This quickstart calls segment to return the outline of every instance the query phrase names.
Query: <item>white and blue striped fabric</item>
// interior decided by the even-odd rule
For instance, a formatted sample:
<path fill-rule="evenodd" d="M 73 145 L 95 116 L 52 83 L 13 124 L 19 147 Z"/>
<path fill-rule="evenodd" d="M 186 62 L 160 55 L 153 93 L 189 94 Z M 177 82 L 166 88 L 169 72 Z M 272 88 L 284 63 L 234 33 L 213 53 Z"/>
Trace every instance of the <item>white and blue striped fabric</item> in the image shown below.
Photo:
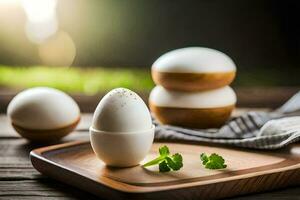
<path fill-rule="evenodd" d="M 193 141 L 224 144 L 241 147 L 257 149 L 276 149 L 281 148 L 289 144 L 300 140 L 300 129 L 278 133 L 271 135 L 261 135 L 260 132 L 261 127 L 268 121 L 289 116 L 300 116 L 300 92 L 299 92 L 291 98 L 291 99 L 278 109 L 271 112 L 249 112 L 237 117 L 230 119 L 224 126 L 219 129 L 191 129 L 168 125 L 161 125 L 155 119 L 154 122 L 156 124 L 155 137 L 156 139 L 177 140 Z"/>

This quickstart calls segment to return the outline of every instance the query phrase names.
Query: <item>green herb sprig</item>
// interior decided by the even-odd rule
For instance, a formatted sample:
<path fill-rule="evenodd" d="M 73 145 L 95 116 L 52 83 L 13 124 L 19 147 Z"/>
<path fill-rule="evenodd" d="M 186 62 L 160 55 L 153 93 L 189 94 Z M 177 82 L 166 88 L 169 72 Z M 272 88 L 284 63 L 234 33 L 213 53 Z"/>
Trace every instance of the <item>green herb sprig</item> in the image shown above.
<path fill-rule="evenodd" d="M 168 147 L 167 146 L 163 146 L 159 148 L 159 152 L 160 156 L 144 164 L 143 167 L 147 167 L 159 164 L 159 171 L 162 172 L 168 172 L 172 170 L 176 171 L 180 170 L 183 166 L 183 160 L 181 154 L 177 153 L 173 155 L 170 155 L 170 152 Z"/>
<path fill-rule="evenodd" d="M 202 164 L 206 167 L 204 168 L 211 169 L 223 169 L 227 167 L 227 164 L 226 166 L 225 161 L 223 157 L 215 153 L 214 153 L 209 156 L 204 153 L 203 152 L 200 156 L 200 158 L 202 162 Z"/>

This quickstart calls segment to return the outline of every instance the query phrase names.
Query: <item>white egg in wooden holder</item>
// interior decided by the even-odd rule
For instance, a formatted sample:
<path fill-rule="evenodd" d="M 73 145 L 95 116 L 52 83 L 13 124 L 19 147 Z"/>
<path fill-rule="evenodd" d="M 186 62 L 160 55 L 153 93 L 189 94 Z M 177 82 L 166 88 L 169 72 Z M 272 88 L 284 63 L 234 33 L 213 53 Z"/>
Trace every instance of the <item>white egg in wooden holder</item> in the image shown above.
<path fill-rule="evenodd" d="M 164 124 L 169 124 L 193 128 L 217 128 L 223 125 L 229 118 L 235 106 L 236 102 L 236 95 L 234 91 L 228 86 L 212 90 L 203 91 L 195 92 L 188 92 L 169 90 L 166 89 L 161 86 L 156 86 L 151 92 L 149 99 L 149 104 L 151 110 L 159 121 Z"/>
<path fill-rule="evenodd" d="M 177 49 L 166 53 L 159 57 L 152 65 L 152 76 L 154 81 L 157 85 L 161 85 L 169 90 L 188 91 L 192 92 L 197 91 L 209 90 L 223 87 L 230 84 L 234 80 L 236 72 L 236 66 L 230 57 L 219 51 L 213 49 L 201 47 L 186 47 L 188 48 Z"/>
<path fill-rule="evenodd" d="M 8 105 L 7 114 L 10 119 L 12 125 L 19 134 L 25 138 L 32 141 L 47 142 L 58 140 L 71 132 L 76 127 L 80 120 L 80 111 L 76 102 L 68 95 L 63 92 L 56 89 L 45 87 L 37 87 L 22 91 L 14 97 Z"/>
<path fill-rule="evenodd" d="M 144 102 L 136 93 L 124 88 L 118 88 L 111 91 L 104 96 L 99 103 L 94 113 L 92 125 L 90 128 L 90 138 L 92 147 L 97 157 L 110 166 L 121 167 L 128 167 L 138 165 L 145 157 L 149 151 L 152 145 L 154 137 L 154 128 L 149 110 Z"/>

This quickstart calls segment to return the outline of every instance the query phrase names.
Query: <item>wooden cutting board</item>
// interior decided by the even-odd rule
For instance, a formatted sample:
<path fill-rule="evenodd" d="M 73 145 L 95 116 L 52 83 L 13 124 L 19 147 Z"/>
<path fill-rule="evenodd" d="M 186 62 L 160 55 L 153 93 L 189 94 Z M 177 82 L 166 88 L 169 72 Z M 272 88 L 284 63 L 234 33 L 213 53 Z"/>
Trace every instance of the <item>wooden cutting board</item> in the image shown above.
<path fill-rule="evenodd" d="M 146 169 L 140 166 L 129 168 L 118 168 L 106 167 L 104 163 L 95 157 L 89 142 L 73 142 L 41 148 L 32 151 L 30 155 L 33 166 L 39 171 L 44 174 L 83 190 L 85 190 L 105 199 L 184 199 L 216 199 L 269 190 L 300 184 L 300 144 L 295 144 L 281 150 L 273 151 L 257 151 L 217 146 L 184 143 L 155 142 L 149 154 L 142 163 L 151 159 L 157 156 L 158 148 L 162 145 L 168 145 L 172 153 L 180 152 L 183 156 L 184 162 L 184 166 L 180 171 L 164 173 L 159 173 L 157 167 L 151 167 Z M 212 170 L 206 169 L 200 164 L 199 154 L 203 152 L 209 153 L 218 153 L 224 157 L 227 165 L 227 169 L 221 170 Z"/>

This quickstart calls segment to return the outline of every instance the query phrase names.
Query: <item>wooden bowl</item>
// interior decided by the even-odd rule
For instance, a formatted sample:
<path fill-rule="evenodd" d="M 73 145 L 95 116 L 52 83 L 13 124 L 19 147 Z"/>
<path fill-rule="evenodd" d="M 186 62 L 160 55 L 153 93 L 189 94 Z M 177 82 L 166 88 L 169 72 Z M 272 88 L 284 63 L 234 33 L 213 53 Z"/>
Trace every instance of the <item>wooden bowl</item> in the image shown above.
<path fill-rule="evenodd" d="M 205 129 L 208 128 L 218 128 L 225 124 L 225 123 L 230 117 L 232 112 L 235 107 L 234 105 L 230 105 L 225 107 L 215 108 L 206 108 L 208 109 L 202 108 L 182 108 L 166 107 L 158 106 L 151 102 L 149 102 L 150 109 L 154 114 L 156 118 L 160 123 L 191 128 Z"/>
<path fill-rule="evenodd" d="M 184 91 L 191 91 L 189 92 L 208 90 L 223 87 L 230 84 L 234 79 L 237 71 L 226 72 L 206 73 L 185 73 L 173 72 L 175 73 L 169 72 L 162 72 L 152 69 L 152 77 L 154 81 L 157 85 L 161 85 L 166 88 L 171 90 Z"/>
<path fill-rule="evenodd" d="M 60 128 L 56 129 L 44 130 L 30 129 L 21 127 L 13 123 L 12 124 L 13 127 L 16 131 L 19 134 L 23 137 L 31 141 L 36 142 L 51 142 L 56 141 L 67 135 L 73 131 L 76 127 L 80 121 L 80 116 L 75 122 L 67 126 Z"/>
<path fill-rule="evenodd" d="M 234 91 L 229 86 L 225 86 L 225 87 L 207 91 L 195 92 L 185 92 L 179 91 L 169 90 L 161 86 L 156 86 L 151 92 L 149 98 L 149 105 L 151 112 L 155 115 L 156 119 L 163 124 L 167 124 L 186 127 L 193 128 L 217 128 L 223 125 L 229 118 L 235 106 L 236 102 L 236 95 Z"/>

